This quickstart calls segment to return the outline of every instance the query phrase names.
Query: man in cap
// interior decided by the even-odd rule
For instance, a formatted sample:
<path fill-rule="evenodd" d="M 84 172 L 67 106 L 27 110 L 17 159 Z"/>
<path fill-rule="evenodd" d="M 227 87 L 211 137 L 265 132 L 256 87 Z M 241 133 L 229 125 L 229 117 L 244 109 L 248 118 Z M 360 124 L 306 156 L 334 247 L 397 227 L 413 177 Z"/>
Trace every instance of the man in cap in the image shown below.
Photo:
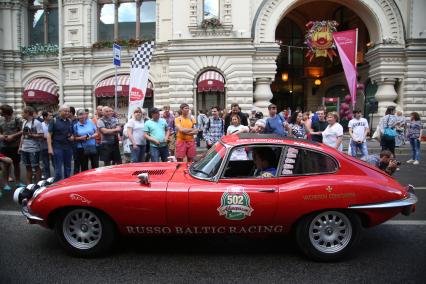
<path fill-rule="evenodd" d="M 144 126 L 144 133 L 145 139 L 149 141 L 150 145 L 151 161 L 154 162 L 159 162 L 161 157 L 161 161 L 166 162 L 169 154 L 167 143 L 170 132 L 168 125 L 165 119 L 160 118 L 160 110 L 154 107 L 150 111 L 151 119 L 146 122 Z"/>

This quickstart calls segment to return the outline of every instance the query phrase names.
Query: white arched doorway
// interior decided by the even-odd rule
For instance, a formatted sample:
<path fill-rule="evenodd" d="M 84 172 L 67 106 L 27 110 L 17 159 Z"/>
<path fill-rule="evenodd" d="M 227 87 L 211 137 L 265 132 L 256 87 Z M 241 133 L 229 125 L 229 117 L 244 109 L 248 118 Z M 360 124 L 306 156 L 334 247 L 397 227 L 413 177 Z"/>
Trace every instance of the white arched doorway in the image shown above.
<path fill-rule="evenodd" d="M 379 113 L 382 113 L 387 106 L 394 105 L 398 95 L 395 89 L 395 83 L 403 79 L 404 75 L 404 51 L 405 41 L 403 20 L 400 12 L 394 0 L 384 0 L 378 1 L 368 0 L 324 0 L 320 2 L 333 2 L 350 8 L 359 16 L 369 31 L 372 48 L 367 53 L 365 58 L 369 65 L 368 77 L 379 86 L 375 97 L 379 102 Z M 272 98 L 272 93 L 270 89 L 270 83 L 275 79 L 275 61 L 280 51 L 279 46 L 275 41 L 275 31 L 280 22 L 292 11 L 300 6 L 312 2 L 316 3 L 320 1 L 284 0 L 264 0 L 260 5 L 254 17 L 252 28 L 252 35 L 257 51 L 254 57 L 254 62 L 259 61 L 258 65 L 254 64 L 253 71 L 256 83 L 254 96 L 255 106 L 266 106 Z M 264 68 L 269 64 L 271 71 Z M 267 63 L 265 59 L 270 59 Z"/>

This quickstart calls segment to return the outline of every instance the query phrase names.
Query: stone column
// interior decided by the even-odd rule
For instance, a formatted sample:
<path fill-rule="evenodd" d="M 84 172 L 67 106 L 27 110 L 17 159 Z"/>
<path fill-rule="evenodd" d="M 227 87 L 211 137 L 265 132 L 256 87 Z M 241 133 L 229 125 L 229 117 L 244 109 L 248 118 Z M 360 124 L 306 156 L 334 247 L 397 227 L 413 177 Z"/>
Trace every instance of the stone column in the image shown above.
<path fill-rule="evenodd" d="M 254 104 L 258 110 L 262 112 L 265 115 L 267 115 L 267 108 L 270 103 L 270 101 L 273 97 L 273 94 L 270 87 L 271 82 L 271 78 L 256 78 L 255 84 L 254 99 Z"/>
<path fill-rule="evenodd" d="M 382 44 L 375 47 L 366 54 L 366 59 L 369 63 L 369 76 L 372 81 L 378 85 L 378 89 L 375 96 L 379 104 L 378 113 L 374 115 L 374 121 L 379 121 L 375 118 L 381 118 L 384 114 L 388 106 L 396 106 L 396 101 L 401 94 L 398 94 L 395 88 L 396 81 L 402 81 L 404 75 L 405 63 L 405 55 L 404 46 L 394 41 L 387 41 Z"/>
<path fill-rule="evenodd" d="M 270 103 L 270 100 L 274 97 L 270 87 L 271 82 L 274 80 L 276 72 L 276 59 L 280 51 L 279 45 L 275 43 L 262 43 L 255 46 L 256 51 L 253 57 L 253 76 L 255 84 L 255 88 L 253 96 L 254 104 L 258 111 L 261 111 L 266 117 L 268 114 L 267 107 Z"/>
<path fill-rule="evenodd" d="M 399 97 L 395 89 L 395 84 L 397 80 L 396 78 L 386 78 L 380 81 L 375 81 L 378 86 L 377 93 L 376 91 L 375 97 L 378 102 L 378 114 L 382 116 L 383 116 L 388 106 L 396 106 L 395 100 Z"/>

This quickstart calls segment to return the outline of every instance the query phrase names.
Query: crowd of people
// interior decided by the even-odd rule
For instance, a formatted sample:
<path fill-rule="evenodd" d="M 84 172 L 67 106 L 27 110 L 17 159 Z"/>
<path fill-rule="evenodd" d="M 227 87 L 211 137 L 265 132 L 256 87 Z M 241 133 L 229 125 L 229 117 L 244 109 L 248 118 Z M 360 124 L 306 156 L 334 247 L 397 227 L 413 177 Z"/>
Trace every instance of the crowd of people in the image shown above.
<path fill-rule="evenodd" d="M 175 156 L 178 161 L 192 161 L 196 155 L 196 150 L 204 140 L 207 148 L 212 147 L 222 136 L 241 133 L 260 133 L 306 139 L 325 144 L 343 152 L 343 137 L 344 129 L 336 112 L 326 112 L 326 106 L 321 106 L 314 112 L 303 112 L 298 109 L 293 112 L 288 108 L 279 112 L 275 104 L 269 104 L 267 118 L 254 109 L 248 114 L 243 113 L 238 104 L 233 103 L 229 112 L 216 106 L 210 108 L 208 112 L 199 111 L 196 116 L 192 114 L 189 105 L 184 103 L 175 113 L 167 105 L 162 110 L 155 108 L 149 109 L 149 116 L 144 109 L 136 108 L 127 123 L 122 125 L 116 117 L 112 108 L 108 106 L 97 106 L 96 111 L 91 119 L 87 109 L 80 109 L 76 112 L 74 108 L 64 105 L 60 107 L 58 113 L 44 112 L 37 113 L 32 107 L 28 106 L 23 109 L 21 118 L 15 115 L 12 107 L 8 105 L 0 105 L 0 136 L 1 150 L 0 161 L 3 165 L 4 191 L 12 189 L 11 182 L 15 181 L 17 187 L 22 186 L 21 181 L 20 162 L 25 166 L 25 183 L 29 184 L 51 176 L 51 164 L 53 165 L 55 180 L 60 180 L 69 176 L 89 169 L 98 167 L 101 160 L 105 166 L 124 162 L 167 161 L 170 156 Z M 354 117 L 348 123 L 350 139 L 348 146 L 348 154 L 362 159 L 381 168 L 391 174 L 397 167 L 395 160 L 395 148 L 403 144 L 408 140 L 412 149 L 412 158 L 406 162 L 416 165 L 420 162 L 420 138 L 422 126 L 419 114 L 413 111 L 409 122 L 399 111 L 395 116 L 395 108 L 390 106 L 379 123 L 375 135 L 380 141 L 382 152 L 378 155 L 369 155 L 366 141 L 370 130 L 368 122 L 359 110 L 354 110 Z M 14 180 L 10 174 L 12 165 L 14 170 Z M 120 139 L 124 148 L 120 152 Z"/>

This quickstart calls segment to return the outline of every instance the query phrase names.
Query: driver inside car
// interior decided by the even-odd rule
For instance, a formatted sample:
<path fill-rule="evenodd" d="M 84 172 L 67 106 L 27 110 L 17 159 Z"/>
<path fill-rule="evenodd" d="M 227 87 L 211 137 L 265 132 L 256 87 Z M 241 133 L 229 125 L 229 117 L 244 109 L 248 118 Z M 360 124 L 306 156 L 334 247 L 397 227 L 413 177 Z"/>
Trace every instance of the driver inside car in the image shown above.
<path fill-rule="evenodd" d="M 266 178 L 273 177 L 276 175 L 275 158 L 275 154 L 273 150 L 269 148 L 264 147 L 254 148 L 253 155 L 254 161 L 256 168 L 255 173 L 254 171 L 254 176 L 261 178 Z"/>

